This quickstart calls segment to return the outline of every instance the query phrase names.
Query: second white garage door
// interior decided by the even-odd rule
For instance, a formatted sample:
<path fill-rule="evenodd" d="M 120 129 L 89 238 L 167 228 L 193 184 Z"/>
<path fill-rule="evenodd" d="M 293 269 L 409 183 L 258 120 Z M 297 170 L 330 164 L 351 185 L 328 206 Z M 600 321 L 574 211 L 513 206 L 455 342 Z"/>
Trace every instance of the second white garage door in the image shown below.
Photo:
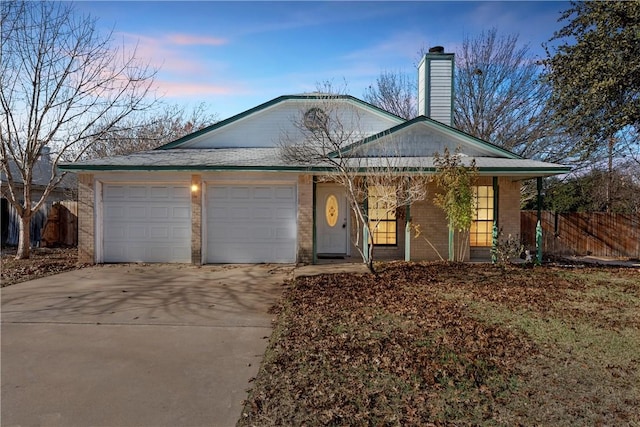
<path fill-rule="evenodd" d="M 208 185 L 207 190 L 207 263 L 260 263 L 264 262 L 283 263 L 296 262 L 296 185 Z"/>

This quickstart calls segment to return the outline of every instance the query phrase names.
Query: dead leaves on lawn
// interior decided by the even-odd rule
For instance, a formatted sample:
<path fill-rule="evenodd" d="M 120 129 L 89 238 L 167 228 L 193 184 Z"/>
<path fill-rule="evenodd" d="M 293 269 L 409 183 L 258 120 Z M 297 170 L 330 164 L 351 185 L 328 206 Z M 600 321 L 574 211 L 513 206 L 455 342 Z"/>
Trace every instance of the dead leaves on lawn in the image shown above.
<path fill-rule="evenodd" d="M 61 248 L 38 248 L 32 249 L 30 259 L 15 260 L 15 250 L 5 249 L 2 250 L 1 264 L 1 282 L 3 287 L 22 282 L 83 267 L 78 262 L 78 255 L 77 248 Z"/>
<path fill-rule="evenodd" d="M 540 316 L 550 315 L 563 317 L 588 316 L 577 307 L 567 310 L 557 302 L 570 300 L 573 292 L 582 292 L 589 287 L 584 280 L 560 274 L 552 269 L 504 269 L 464 264 L 419 264 L 391 263 L 376 275 L 341 274 L 298 278 L 287 292 L 277 312 L 279 316 L 266 357 L 239 425 L 395 425 L 508 424 L 521 418 L 506 409 L 510 399 L 531 373 L 523 372 L 519 367 L 545 349 L 517 328 L 497 321 L 485 321 L 477 311 L 483 307 L 493 307 Z"/>

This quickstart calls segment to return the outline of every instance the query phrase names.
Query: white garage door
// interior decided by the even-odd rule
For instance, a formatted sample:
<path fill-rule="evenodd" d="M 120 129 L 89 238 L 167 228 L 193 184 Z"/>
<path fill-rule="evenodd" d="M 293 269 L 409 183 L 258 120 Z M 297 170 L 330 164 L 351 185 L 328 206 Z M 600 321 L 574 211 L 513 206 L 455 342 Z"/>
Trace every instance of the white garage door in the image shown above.
<path fill-rule="evenodd" d="M 103 189 L 104 214 L 103 219 L 103 238 L 104 262 L 191 262 L 191 233 L 190 192 L 188 184 L 180 185 L 150 184 L 126 185 L 104 184 Z"/>
<path fill-rule="evenodd" d="M 296 185 L 208 185 L 207 190 L 207 263 L 258 263 L 262 262 L 285 263 L 296 262 Z"/>

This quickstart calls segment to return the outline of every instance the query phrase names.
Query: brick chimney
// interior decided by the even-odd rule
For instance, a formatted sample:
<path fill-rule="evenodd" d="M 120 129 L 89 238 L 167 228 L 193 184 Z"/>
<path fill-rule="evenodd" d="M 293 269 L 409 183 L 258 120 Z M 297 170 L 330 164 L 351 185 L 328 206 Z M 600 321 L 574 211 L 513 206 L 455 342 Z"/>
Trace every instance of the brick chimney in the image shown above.
<path fill-rule="evenodd" d="M 444 48 L 441 46 L 436 46 L 429 49 L 429 53 L 425 54 L 418 67 L 418 114 L 423 115 L 450 126 L 452 125 L 453 107 L 454 53 L 444 53 Z"/>

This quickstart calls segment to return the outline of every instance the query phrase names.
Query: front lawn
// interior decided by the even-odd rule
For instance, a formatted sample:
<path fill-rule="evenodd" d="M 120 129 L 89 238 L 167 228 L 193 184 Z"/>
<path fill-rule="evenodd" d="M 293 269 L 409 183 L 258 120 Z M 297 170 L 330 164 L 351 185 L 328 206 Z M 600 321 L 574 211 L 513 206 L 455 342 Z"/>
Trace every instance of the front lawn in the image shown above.
<path fill-rule="evenodd" d="M 275 311 L 277 317 L 268 350 L 245 407 L 239 426 L 348 425 L 352 426 L 497 425 L 636 425 L 640 423 L 640 271 L 636 269 L 560 268 L 544 267 L 529 269 L 457 264 L 419 264 L 395 263 L 383 265 L 379 275 L 340 274 L 300 278 L 293 282 Z"/>

